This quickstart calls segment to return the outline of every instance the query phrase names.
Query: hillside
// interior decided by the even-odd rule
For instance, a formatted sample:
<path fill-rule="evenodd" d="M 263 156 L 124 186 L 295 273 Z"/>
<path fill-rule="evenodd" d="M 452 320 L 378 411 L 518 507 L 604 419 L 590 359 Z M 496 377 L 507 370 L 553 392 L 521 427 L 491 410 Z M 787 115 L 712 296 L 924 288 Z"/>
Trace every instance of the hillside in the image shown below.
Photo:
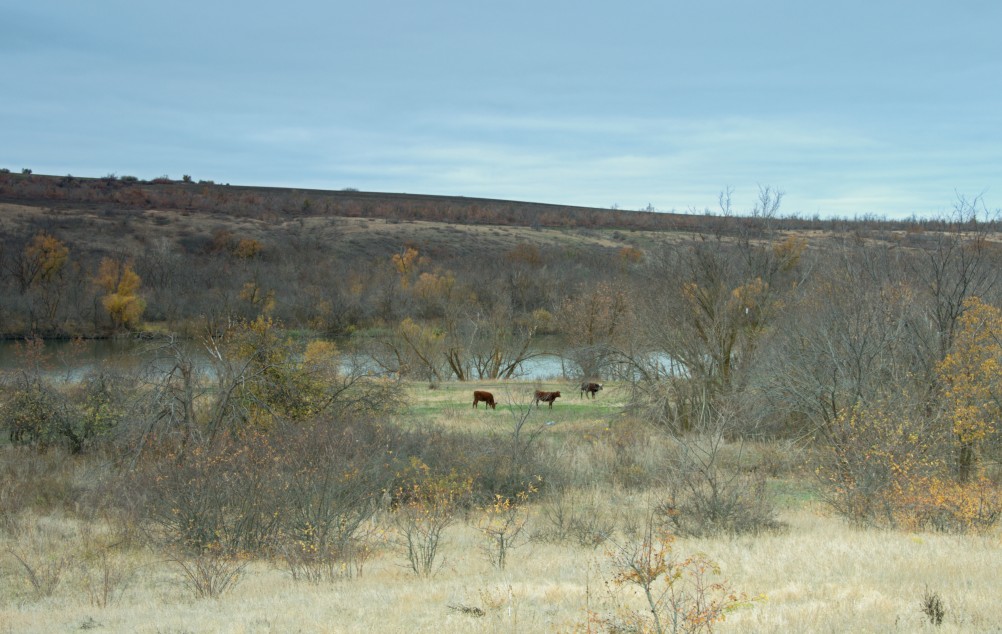
<path fill-rule="evenodd" d="M 46 337 L 105 336 L 120 328 L 101 306 L 110 291 L 98 288 L 99 271 L 104 260 L 120 275 L 128 268 L 139 275 L 143 324 L 190 332 L 234 318 L 253 317 L 266 305 L 271 314 L 289 326 L 336 334 L 396 324 L 407 317 L 435 321 L 460 304 L 489 313 L 501 308 L 523 318 L 538 310 L 556 316 L 567 301 L 603 283 L 623 291 L 648 284 L 649 264 L 695 247 L 719 251 L 766 249 L 792 239 L 813 251 L 877 244 L 889 249 L 934 249 L 944 235 L 976 230 L 991 245 L 999 238 L 994 224 L 953 225 L 940 221 L 833 220 L 692 215 L 596 209 L 511 201 L 349 191 L 322 191 L 221 185 L 160 178 L 147 182 L 122 176 L 93 179 L 0 172 L 0 290 L 0 336 L 21 337 L 32 332 Z M 394 259 L 414 252 L 404 271 Z M 435 290 L 411 288 L 412 281 Z M 555 322 L 543 329 L 561 329 Z"/>
<path fill-rule="evenodd" d="M 350 189 L 338 191 L 226 185 L 188 180 L 175 181 L 165 177 L 144 181 L 129 177 L 87 178 L 0 172 L 0 201 L 35 206 L 107 209 L 150 209 L 218 213 L 241 217 L 251 217 L 273 222 L 302 217 L 329 216 L 438 221 L 456 224 L 482 224 L 532 227 L 626 229 L 653 231 L 692 231 L 735 234 L 754 230 L 761 222 L 749 216 L 624 210 L 454 196 L 367 192 Z M 901 230 L 918 224 L 926 229 L 942 228 L 945 224 L 937 219 L 896 221 L 872 217 L 859 218 L 850 223 L 847 219 L 804 218 L 795 215 L 770 219 L 775 228 L 786 230 L 828 230 L 852 224 L 859 230 Z"/>

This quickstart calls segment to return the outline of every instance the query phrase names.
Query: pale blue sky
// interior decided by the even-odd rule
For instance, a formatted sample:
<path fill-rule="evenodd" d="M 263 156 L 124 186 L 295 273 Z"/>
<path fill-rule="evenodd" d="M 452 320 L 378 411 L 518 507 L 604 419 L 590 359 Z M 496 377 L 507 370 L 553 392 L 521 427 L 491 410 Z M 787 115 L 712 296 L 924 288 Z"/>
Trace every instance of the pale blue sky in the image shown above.
<path fill-rule="evenodd" d="M 237 184 L 475 196 L 563 204 L 668 210 L 715 208 L 719 191 L 732 186 L 738 212 L 751 209 L 760 184 L 786 191 L 782 212 L 810 215 L 937 215 L 949 212 L 958 196 L 982 196 L 990 209 L 1002 204 L 1002 2 L 982 0 L 859 1 L 571 1 L 385 0 L 319 2 L 76 0 L 35 0 L 0 4 L 0 167 L 54 174 L 193 177 Z"/>

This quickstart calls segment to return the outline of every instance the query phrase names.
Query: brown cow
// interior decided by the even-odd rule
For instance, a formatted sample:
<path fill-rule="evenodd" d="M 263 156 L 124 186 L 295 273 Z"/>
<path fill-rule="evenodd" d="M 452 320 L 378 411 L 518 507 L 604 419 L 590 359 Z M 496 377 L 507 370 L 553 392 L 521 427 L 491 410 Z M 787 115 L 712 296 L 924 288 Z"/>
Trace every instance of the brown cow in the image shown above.
<path fill-rule="evenodd" d="M 555 399 L 561 396 L 560 391 L 547 392 L 549 391 L 540 391 L 536 390 L 534 397 L 534 404 L 538 407 L 540 401 L 548 403 L 551 410 Z"/>
<path fill-rule="evenodd" d="M 594 399 L 597 391 L 603 390 L 603 384 L 590 382 L 583 382 L 580 387 L 581 396 L 585 396 L 590 393 L 593 399 Z"/>
<path fill-rule="evenodd" d="M 480 391 L 478 390 L 473 392 L 473 407 L 478 409 L 478 403 L 483 402 L 492 409 L 496 409 L 496 405 L 494 397 L 492 393 L 487 391 Z"/>

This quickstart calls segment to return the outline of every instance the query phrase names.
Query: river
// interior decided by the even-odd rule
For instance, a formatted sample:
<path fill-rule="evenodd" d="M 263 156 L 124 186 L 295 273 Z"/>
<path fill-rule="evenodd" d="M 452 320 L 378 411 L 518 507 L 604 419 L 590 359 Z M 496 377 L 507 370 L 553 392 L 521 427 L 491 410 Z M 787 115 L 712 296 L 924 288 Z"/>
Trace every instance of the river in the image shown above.
<path fill-rule="evenodd" d="M 173 362 L 166 358 L 157 359 L 155 342 L 126 338 L 97 340 L 52 340 L 44 342 L 42 357 L 42 371 L 48 378 L 64 381 L 73 381 L 100 367 L 106 367 L 123 373 L 137 373 L 149 368 L 151 364 L 168 366 Z M 562 379 L 572 375 L 574 366 L 558 355 L 542 352 L 523 363 L 516 378 L 523 380 L 539 380 Z M 28 366 L 32 363 L 27 352 L 28 346 L 19 341 L 2 341 L 0 345 L 0 373 L 8 374 Z M 374 374 L 379 373 L 376 365 L 368 355 L 361 354 L 343 354 L 342 362 L 346 370 L 351 365 L 361 366 Z M 207 352 L 195 342 L 186 342 L 192 357 L 201 368 L 211 374 L 211 366 Z M 347 349 L 351 346 L 343 342 L 337 342 L 341 349 Z"/>

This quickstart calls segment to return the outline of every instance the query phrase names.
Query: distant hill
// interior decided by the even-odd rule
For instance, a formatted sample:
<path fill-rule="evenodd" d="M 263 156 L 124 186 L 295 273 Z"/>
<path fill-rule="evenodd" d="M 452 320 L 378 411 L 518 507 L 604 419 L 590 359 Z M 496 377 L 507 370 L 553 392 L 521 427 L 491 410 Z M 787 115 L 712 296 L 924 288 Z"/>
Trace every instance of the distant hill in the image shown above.
<path fill-rule="evenodd" d="M 583 228 L 726 233 L 745 233 L 761 225 L 761 220 L 745 216 L 728 216 L 620 210 L 492 199 L 398 193 L 364 192 L 349 189 L 337 191 L 229 185 L 162 178 L 145 181 L 126 176 L 98 178 L 7 173 L 0 173 L 0 202 L 49 205 L 92 205 L 116 208 L 180 210 L 248 217 L 269 221 L 279 221 L 297 217 L 330 216 L 432 221 L 465 224 L 561 228 Z M 834 221 L 815 218 L 784 217 L 771 219 L 773 227 L 788 230 L 829 229 Z M 859 223 L 871 228 L 900 229 L 910 223 L 868 218 Z"/>

